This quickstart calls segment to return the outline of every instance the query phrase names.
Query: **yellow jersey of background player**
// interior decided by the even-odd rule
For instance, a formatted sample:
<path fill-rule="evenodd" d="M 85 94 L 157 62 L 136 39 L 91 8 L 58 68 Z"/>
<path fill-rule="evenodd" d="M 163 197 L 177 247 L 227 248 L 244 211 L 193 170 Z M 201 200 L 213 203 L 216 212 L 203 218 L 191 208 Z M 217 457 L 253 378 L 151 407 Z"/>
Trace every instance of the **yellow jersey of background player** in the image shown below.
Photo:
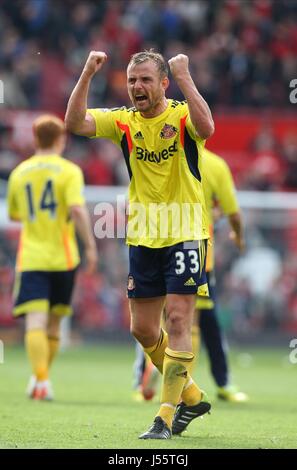
<path fill-rule="evenodd" d="M 211 271 L 214 267 L 214 230 L 213 209 L 215 202 L 218 202 L 220 208 L 225 216 L 228 216 L 239 212 L 239 207 L 236 194 L 236 190 L 231 172 L 226 162 L 219 156 L 205 148 L 204 148 L 202 156 L 202 167 L 203 189 L 205 201 L 209 222 L 209 229 L 211 237 L 207 252 L 206 267 L 206 272 Z"/>
<path fill-rule="evenodd" d="M 73 205 L 80 205 L 84 204 L 82 172 L 78 166 L 58 155 L 35 155 L 21 163 L 12 173 L 9 179 L 8 198 L 8 210 L 10 218 L 22 221 L 22 230 L 19 244 L 16 267 L 17 271 L 30 271 L 34 270 L 61 271 L 73 269 L 78 265 L 80 260 L 78 250 L 73 221 L 69 218 L 69 207 Z"/>
<path fill-rule="evenodd" d="M 49 368 L 59 348 L 61 317 L 72 314 L 71 299 L 75 280 L 76 268 L 80 260 L 74 228 L 76 228 L 84 245 L 88 271 L 91 272 L 96 268 L 97 254 L 90 221 L 83 195 L 83 177 L 79 167 L 61 157 L 65 147 L 66 135 L 63 121 L 54 115 L 42 115 L 33 122 L 33 131 L 36 153 L 16 167 L 9 177 L 8 188 L 8 212 L 11 219 L 23 223 L 17 257 L 13 315 L 18 316 L 25 315 L 25 344 L 32 371 L 32 375 L 27 386 L 27 396 L 32 399 L 41 400 L 53 400 L 53 392 L 49 376 Z"/>

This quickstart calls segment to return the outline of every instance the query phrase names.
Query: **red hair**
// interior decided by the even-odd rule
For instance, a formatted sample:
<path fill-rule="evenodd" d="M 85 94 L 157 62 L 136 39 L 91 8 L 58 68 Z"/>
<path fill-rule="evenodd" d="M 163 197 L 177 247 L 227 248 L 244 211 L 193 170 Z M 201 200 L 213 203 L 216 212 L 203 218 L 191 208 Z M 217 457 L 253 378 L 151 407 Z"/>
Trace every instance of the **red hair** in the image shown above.
<path fill-rule="evenodd" d="M 64 123 L 61 119 L 53 115 L 48 114 L 39 116 L 33 123 L 33 132 L 36 142 L 36 146 L 41 149 L 46 149 L 52 147 L 60 136 L 65 134 L 65 130 Z"/>

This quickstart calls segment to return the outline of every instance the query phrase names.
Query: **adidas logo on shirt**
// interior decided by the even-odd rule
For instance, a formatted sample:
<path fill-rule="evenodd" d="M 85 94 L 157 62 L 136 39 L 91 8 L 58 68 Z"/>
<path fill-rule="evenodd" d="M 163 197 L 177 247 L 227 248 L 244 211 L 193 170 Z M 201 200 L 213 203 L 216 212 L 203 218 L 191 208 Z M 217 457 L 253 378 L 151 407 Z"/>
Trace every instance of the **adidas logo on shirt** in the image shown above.
<path fill-rule="evenodd" d="M 141 131 L 138 131 L 134 136 L 135 139 L 144 139 L 143 135 L 142 135 Z"/>
<path fill-rule="evenodd" d="M 184 286 L 195 286 L 196 284 L 196 283 L 192 277 L 188 279 L 184 284 Z"/>

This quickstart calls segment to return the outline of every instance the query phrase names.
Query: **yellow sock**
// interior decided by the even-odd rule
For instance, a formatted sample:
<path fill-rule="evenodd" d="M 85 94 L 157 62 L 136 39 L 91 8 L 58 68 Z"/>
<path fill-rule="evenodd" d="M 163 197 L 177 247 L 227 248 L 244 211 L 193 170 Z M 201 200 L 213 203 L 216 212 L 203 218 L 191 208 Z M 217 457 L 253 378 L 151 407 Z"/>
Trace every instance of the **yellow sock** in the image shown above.
<path fill-rule="evenodd" d="M 188 377 L 188 378 L 184 386 L 181 396 L 182 401 L 183 401 L 186 405 L 191 406 L 195 405 L 201 401 L 202 397 L 202 393 L 200 389 L 197 385 L 193 380 L 192 377 Z"/>
<path fill-rule="evenodd" d="M 60 337 L 48 336 L 49 355 L 49 356 L 48 357 L 48 366 L 49 368 L 51 364 L 59 349 Z"/>
<path fill-rule="evenodd" d="M 198 353 L 200 345 L 200 330 L 197 324 L 193 324 L 191 331 L 192 345 L 192 349 L 194 356 L 193 360 L 189 366 L 189 375 L 186 381 L 181 397 L 182 401 L 187 404 L 185 405 L 191 406 L 196 404 L 200 401 L 202 396 L 201 391 L 197 385 L 193 380 L 191 376 L 192 376 L 196 363 L 198 357 Z"/>
<path fill-rule="evenodd" d="M 165 352 L 164 363 L 164 369 L 162 385 L 161 402 L 161 406 L 158 414 L 167 424 L 171 429 L 174 414 L 176 406 L 179 402 L 182 391 L 187 378 L 189 365 L 193 359 L 193 354 L 190 352 L 178 351 L 174 351 L 167 347 Z"/>
<path fill-rule="evenodd" d="M 157 343 L 153 346 L 149 348 L 144 348 L 144 352 L 150 357 L 152 362 L 158 369 L 161 373 L 162 375 L 163 371 L 163 365 L 165 350 L 167 348 L 168 344 L 168 336 L 165 330 L 161 329 L 161 331 L 159 339 Z"/>
<path fill-rule="evenodd" d="M 191 329 L 192 350 L 194 356 L 193 360 L 190 365 L 189 372 L 189 373 L 192 377 L 196 365 L 200 343 L 200 331 L 198 325 L 193 325 Z"/>
<path fill-rule="evenodd" d="M 32 368 L 33 372 L 37 379 L 37 381 L 43 381 L 48 379 L 48 366 L 49 348 L 47 336 L 45 330 L 29 330 L 25 335 L 25 344 L 27 352 Z"/>

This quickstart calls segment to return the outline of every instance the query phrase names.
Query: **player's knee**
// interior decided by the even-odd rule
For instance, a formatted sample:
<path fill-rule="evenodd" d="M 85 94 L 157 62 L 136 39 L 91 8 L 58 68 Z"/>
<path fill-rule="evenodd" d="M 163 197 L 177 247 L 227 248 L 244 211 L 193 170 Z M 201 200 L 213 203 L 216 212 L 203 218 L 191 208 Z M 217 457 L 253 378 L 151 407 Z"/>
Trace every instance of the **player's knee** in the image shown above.
<path fill-rule="evenodd" d="M 48 318 L 46 313 L 39 313 L 36 312 L 32 313 L 28 313 L 26 316 L 26 331 L 34 330 L 38 329 L 39 330 L 45 330 L 46 332 Z"/>
<path fill-rule="evenodd" d="M 185 330 L 190 330 L 192 325 L 192 311 L 191 306 L 187 299 L 181 298 L 175 302 L 171 302 L 166 305 L 166 328 L 169 335 L 173 335 L 178 336 L 184 334 Z"/>
<path fill-rule="evenodd" d="M 185 319 L 181 311 L 176 310 L 172 312 L 167 316 L 166 327 L 168 334 L 171 335 L 178 336 L 183 334 L 185 330 L 186 326 L 185 323 Z"/>
<path fill-rule="evenodd" d="M 187 295 L 170 295 L 166 303 L 166 315 L 170 316 L 173 313 L 179 312 L 181 315 L 185 316 L 194 311 L 194 301 L 193 296 Z"/>

